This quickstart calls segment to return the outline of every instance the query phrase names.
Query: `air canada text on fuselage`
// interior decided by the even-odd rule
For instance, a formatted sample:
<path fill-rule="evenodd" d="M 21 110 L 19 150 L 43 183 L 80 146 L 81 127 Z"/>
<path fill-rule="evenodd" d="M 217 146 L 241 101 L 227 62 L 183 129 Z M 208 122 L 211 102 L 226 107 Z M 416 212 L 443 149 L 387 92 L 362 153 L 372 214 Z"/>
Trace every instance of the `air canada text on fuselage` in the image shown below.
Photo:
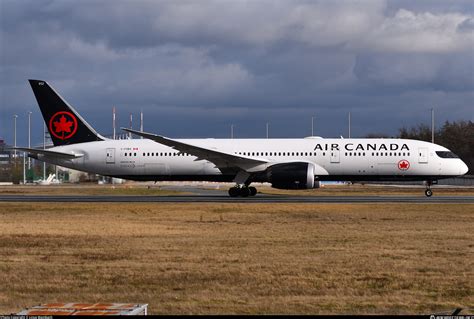
<path fill-rule="evenodd" d="M 318 143 L 313 150 L 327 151 L 340 150 L 340 146 L 343 146 L 343 149 L 347 151 L 390 151 L 400 151 L 404 150 L 408 151 L 410 150 L 407 144 L 403 143 L 404 144 L 392 143 L 346 143 L 342 145 L 341 144 L 333 143 L 330 144 L 326 143 L 322 144 Z"/>

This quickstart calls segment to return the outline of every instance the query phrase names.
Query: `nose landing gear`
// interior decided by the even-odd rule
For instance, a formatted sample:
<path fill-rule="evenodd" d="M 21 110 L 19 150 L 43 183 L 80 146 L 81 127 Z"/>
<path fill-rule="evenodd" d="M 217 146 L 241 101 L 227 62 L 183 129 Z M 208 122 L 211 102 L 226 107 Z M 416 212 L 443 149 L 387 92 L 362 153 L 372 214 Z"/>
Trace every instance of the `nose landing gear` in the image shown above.
<path fill-rule="evenodd" d="M 431 181 L 426 181 L 425 183 L 426 187 L 427 187 L 425 191 L 425 195 L 428 197 L 430 197 L 434 194 L 433 193 L 431 189 L 431 185 L 434 183 Z"/>
<path fill-rule="evenodd" d="M 230 197 L 239 197 L 237 196 L 244 197 L 255 196 L 257 192 L 257 190 L 255 187 L 249 186 L 251 187 L 247 186 L 243 185 L 244 186 L 238 186 L 238 185 L 231 188 L 230 188 L 228 192 Z"/>

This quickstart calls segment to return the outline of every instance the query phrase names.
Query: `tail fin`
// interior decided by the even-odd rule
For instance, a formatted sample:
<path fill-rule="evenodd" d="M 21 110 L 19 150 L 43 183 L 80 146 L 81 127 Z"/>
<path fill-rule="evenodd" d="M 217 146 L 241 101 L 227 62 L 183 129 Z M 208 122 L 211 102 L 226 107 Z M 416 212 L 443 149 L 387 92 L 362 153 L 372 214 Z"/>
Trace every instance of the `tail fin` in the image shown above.
<path fill-rule="evenodd" d="M 101 136 L 77 113 L 75 109 L 71 106 L 45 81 L 29 79 L 29 81 L 52 139 L 54 146 L 67 145 L 86 142 L 106 140 Z"/>

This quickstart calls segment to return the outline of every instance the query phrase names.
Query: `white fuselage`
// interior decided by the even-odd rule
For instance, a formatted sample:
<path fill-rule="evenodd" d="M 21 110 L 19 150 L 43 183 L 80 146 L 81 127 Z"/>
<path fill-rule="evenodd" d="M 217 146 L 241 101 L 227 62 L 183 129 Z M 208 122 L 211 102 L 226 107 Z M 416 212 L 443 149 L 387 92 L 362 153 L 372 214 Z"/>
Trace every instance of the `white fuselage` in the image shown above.
<path fill-rule="evenodd" d="M 328 173 L 316 176 L 322 180 L 407 180 L 411 179 L 430 180 L 466 174 L 467 166 L 458 158 L 442 158 L 435 152 L 448 152 L 449 150 L 441 146 L 423 141 L 399 139 L 328 139 L 312 137 L 299 139 L 176 139 L 182 142 L 230 153 L 269 161 L 268 166 L 279 163 L 303 161 L 313 163 Z M 234 176 L 224 174 L 210 161 L 200 160 L 189 154 L 183 154 L 176 150 L 148 139 L 131 139 L 127 140 L 110 140 L 82 143 L 51 148 L 50 150 L 66 153 L 83 154 L 79 159 L 66 160 L 50 157 L 39 157 L 39 159 L 73 169 L 109 176 L 119 177 L 136 180 L 193 180 L 232 181 Z"/>

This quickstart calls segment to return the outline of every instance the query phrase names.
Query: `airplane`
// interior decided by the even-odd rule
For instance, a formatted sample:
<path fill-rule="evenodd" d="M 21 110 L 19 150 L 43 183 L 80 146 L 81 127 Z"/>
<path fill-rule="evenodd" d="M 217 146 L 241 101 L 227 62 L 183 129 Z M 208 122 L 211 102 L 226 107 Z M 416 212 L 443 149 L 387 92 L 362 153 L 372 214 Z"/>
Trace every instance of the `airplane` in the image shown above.
<path fill-rule="evenodd" d="M 121 129 L 144 138 L 121 140 L 108 139 L 98 133 L 44 80 L 28 80 L 31 86 L 52 139 L 54 147 L 47 149 L 16 147 L 33 158 L 72 169 L 113 177 L 138 181 L 208 181 L 236 183 L 227 192 L 232 197 L 256 196 L 258 190 L 250 184 L 269 182 L 272 187 L 280 189 L 318 189 L 323 181 L 424 181 L 426 186 L 425 196 L 432 196 L 431 186 L 440 179 L 454 177 L 466 174 L 469 168 L 458 156 L 443 146 L 418 140 L 385 138 L 323 138 L 317 137 L 276 139 L 176 139 L 126 128 Z"/>

